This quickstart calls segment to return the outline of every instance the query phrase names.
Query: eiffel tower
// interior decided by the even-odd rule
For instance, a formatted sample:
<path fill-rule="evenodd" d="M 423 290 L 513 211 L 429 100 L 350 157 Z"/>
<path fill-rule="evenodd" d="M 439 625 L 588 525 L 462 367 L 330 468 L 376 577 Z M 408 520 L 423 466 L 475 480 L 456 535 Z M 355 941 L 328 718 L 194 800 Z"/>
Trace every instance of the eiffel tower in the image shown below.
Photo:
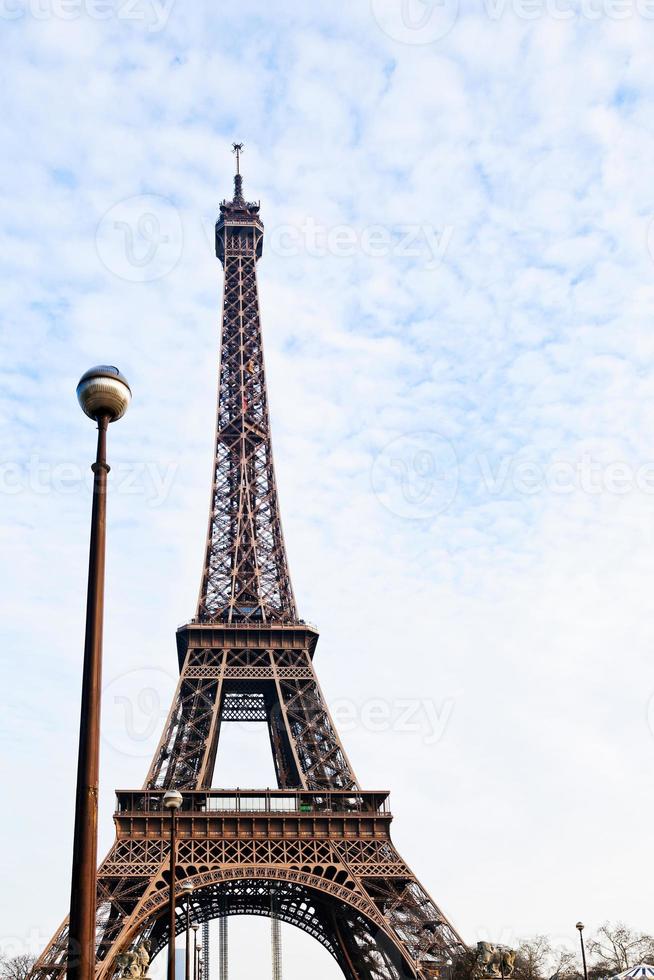
<path fill-rule="evenodd" d="M 176 632 L 180 676 L 172 706 L 143 788 L 117 792 L 116 841 L 99 868 L 97 888 L 96 980 L 108 980 L 115 974 L 117 955 L 149 939 L 152 957 L 169 943 L 171 814 L 163 805 L 164 792 L 176 788 L 184 797 L 177 815 L 175 893 L 179 895 L 176 932 L 185 931 L 184 883 L 191 882 L 192 919 L 200 923 L 237 914 L 267 916 L 299 927 L 327 947 L 348 980 L 428 980 L 442 975 L 444 962 L 463 948 L 460 937 L 391 843 L 388 792 L 362 790 L 337 734 L 314 670 L 318 631 L 298 616 L 286 557 L 273 464 L 257 282 L 257 263 L 262 254 L 264 233 L 259 204 L 244 200 L 239 161 L 241 146 L 236 144 L 237 162 L 233 199 L 221 204 L 215 232 L 216 253 L 225 269 L 215 455 L 206 549 L 196 616 Z M 248 790 L 211 788 L 223 722 L 266 722 L 277 777 L 277 789 Z M 67 922 L 63 923 L 40 957 L 34 971 L 35 980 L 62 980 L 66 970 Z"/>

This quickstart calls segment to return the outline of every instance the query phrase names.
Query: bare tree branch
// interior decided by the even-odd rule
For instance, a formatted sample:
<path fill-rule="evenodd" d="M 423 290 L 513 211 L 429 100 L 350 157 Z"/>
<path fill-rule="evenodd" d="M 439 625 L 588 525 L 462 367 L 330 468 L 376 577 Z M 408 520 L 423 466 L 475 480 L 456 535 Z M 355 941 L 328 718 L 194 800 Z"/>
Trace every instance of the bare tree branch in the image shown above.
<path fill-rule="evenodd" d="M 27 980 L 37 957 L 27 954 L 21 954 L 10 957 L 0 954 L 0 980 Z"/>

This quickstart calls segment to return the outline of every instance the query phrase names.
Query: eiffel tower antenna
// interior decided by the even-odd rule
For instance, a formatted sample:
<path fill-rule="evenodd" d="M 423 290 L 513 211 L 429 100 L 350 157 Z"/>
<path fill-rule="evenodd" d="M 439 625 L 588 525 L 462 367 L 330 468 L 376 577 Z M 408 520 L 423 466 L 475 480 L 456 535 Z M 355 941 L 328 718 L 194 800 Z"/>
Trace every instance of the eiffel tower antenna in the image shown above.
<path fill-rule="evenodd" d="M 236 156 L 236 173 L 234 179 L 234 200 L 242 200 L 242 177 L 240 171 L 240 156 L 244 149 L 244 143 L 232 143 L 232 149 Z"/>
<path fill-rule="evenodd" d="M 461 938 L 394 847 L 387 790 L 362 790 L 342 745 L 319 684 L 314 664 L 319 631 L 298 616 L 283 536 L 274 466 L 256 268 L 263 251 L 264 229 L 257 203 L 242 199 L 239 143 L 234 198 L 222 202 L 215 232 L 216 253 L 224 272 L 218 395 L 208 525 L 196 615 L 176 632 L 180 680 L 143 788 L 117 791 L 116 839 L 98 871 L 95 980 L 113 980 L 160 951 L 186 928 L 182 886 L 191 887 L 194 919 L 200 923 L 220 918 L 220 979 L 227 976 L 227 916 L 244 914 L 271 916 L 305 930 L 330 952 L 348 980 L 437 980 L 463 946 Z M 267 723 L 278 788 L 250 790 L 212 787 L 222 726 L 231 722 Z M 68 924 L 64 921 L 36 963 L 31 980 L 62 980 L 66 971 Z M 176 790 L 182 795 L 174 837 L 162 805 L 165 791 Z M 431 814 L 423 820 L 425 849 L 432 849 L 439 840 Z M 365 623 L 351 643 L 365 639 Z"/>

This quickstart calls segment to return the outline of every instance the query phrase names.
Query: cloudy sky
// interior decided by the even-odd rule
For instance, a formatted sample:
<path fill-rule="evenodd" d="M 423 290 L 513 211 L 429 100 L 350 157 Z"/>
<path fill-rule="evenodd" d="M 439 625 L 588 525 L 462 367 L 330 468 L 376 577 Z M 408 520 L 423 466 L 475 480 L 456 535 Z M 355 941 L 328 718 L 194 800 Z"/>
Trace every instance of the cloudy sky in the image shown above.
<path fill-rule="evenodd" d="M 0 609 L 2 614 L 3 878 L 7 895 L 0 939 L 6 949 L 40 949 L 67 910 L 89 514 L 89 470 L 95 434 L 74 401 L 76 379 L 94 362 L 116 362 L 134 385 L 133 406 L 112 430 L 100 847 L 112 842 L 113 788 L 141 785 L 175 682 L 175 628 L 194 613 L 206 523 L 215 396 L 221 274 L 211 243 L 218 203 L 231 190 L 231 141 L 244 140 L 246 195 L 261 200 L 267 238 L 260 278 L 276 464 L 291 570 L 301 613 L 322 629 L 316 665 L 359 779 L 366 788 L 391 788 L 396 845 L 465 938 L 505 941 L 540 931 L 574 943 L 574 923 L 622 919 L 641 929 L 651 924 L 654 709 L 652 586 L 654 578 L 654 241 L 653 4 L 642 0 L 361 0 L 349 3 L 243 0 L 238 4 L 145 0 L 0 0 L 1 34 Z M 215 780 L 222 785 L 270 783 L 272 771 L 260 731 L 230 728 Z M 323 949 L 293 930 L 285 930 L 287 980 L 339 975 Z M 248 921 L 251 946 L 266 960 L 267 924 Z M 233 978 L 253 976 L 236 958 L 240 925 L 234 928 Z"/>

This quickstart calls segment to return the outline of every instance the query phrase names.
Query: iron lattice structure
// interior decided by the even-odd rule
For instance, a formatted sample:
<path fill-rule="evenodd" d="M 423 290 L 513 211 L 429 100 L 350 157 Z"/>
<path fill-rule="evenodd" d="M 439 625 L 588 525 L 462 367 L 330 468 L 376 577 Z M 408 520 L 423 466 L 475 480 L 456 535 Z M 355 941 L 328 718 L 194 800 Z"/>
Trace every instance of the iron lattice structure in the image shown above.
<path fill-rule="evenodd" d="M 181 883 L 192 881 L 192 916 L 199 923 L 243 913 L 276 918 L 305 930 L 329 950 L 349 980 L 426 980 L 440 975 L 443 962 L 462 948 L 462 940 L 395 849 L 391 839 L 388 793 L 362 791 L 335 729 L 313 667 L 318 631 L 298 618 L 284 548 L 273 467 L 256 274 L 264 238 L 258 205 L 243 200 L 241 176 L 236 174 L 234 200 L 222 203 L 216 229 L 216 250 L 225 270 L 216 450 L 206 554 L 196 618 L 177 632 L 180 681 L 143 790 L 117 792 L 116 840 L 98 872 L 97 980 L 110 980 L 118 953 L 149 938 L 153 955 L 168 943 L 170 813 L 162 806 L 163 791 L 174 787 L 185 796 L 179 815 L 176 893 L 180 892 L 177 933 L 185 929 Z M 257 791 L 210 789 L 223 722 L 267 722 L 279 788 Z M 62 980 L 66 967 L 67 923 L 63 923 L 37 962 L 34 980 Z"/>

